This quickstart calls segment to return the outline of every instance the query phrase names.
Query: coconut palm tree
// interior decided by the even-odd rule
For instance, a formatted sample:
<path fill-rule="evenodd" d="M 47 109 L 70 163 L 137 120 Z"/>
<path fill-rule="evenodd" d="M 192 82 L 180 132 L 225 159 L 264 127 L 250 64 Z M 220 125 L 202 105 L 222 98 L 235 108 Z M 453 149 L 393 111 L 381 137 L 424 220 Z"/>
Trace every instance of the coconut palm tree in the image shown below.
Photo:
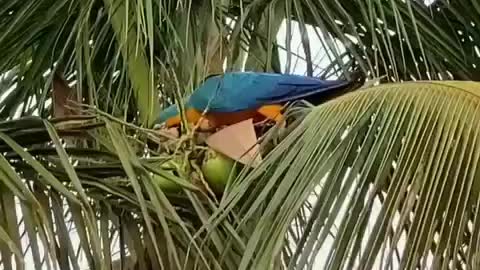
<path fill-rule="evenodd" d="M 475 1 L 418 1 L 410 0 L 370 1 L 296 0 L 258 1 L 62 0 L 10 1 L 0 6 L 0 119 L 0 264 L 3 269 L 126 269 L 269 269 L 306 268 L 347 269 L 476 268 L 480 228 L 479 221 L 478 128 L 480 85 L 470 81 L 479 79 L 480 5 Z M 256 169 L 245 168 L 235 178 L 232 173 L 222 196 L 214 195 L 201 170 L 205 149 L 192 142 L 192 129 L 179 138 L 150 128 L 158 110 L 190 93 L 207 75 L 227 70 L 245 70 L 298 73 L 325 78 L 347 78 L 355 69 L 386 83 L 354 92 L 314 108 L 308 104 L 293 106 L 288 115 L 294 120 L 286 129 L 272 128 L 261 141 L 268 154 Z M 299 62 L 305 71 L 295 69 Z"/>

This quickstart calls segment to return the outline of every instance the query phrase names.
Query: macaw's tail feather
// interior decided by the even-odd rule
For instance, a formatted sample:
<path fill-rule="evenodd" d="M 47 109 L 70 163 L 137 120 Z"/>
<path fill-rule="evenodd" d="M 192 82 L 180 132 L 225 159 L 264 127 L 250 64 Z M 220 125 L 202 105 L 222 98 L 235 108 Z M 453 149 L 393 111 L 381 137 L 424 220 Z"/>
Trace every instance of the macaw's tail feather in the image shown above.
<path fill-rule="evenodd" d="M 356 90 L 364 84 L 366 78 L 363 72 L 357 71 L 350 75 L 351 79 L 347 81 L 345 80 L 333 80 L 329 81 L 325 80 L 321 80 L 314 78 L 310 78 L 308 80 L 301 81 L 301 77 L 292 76 L 281 83 L 285 87 L 296 87 L 295 91 L 290 91 L 283 95 L 279 95 L 269 98 L 268 103 L 274 104 L 285 103 L 300 100 L 305 100 L 315 105 L 317 105 Z"/>

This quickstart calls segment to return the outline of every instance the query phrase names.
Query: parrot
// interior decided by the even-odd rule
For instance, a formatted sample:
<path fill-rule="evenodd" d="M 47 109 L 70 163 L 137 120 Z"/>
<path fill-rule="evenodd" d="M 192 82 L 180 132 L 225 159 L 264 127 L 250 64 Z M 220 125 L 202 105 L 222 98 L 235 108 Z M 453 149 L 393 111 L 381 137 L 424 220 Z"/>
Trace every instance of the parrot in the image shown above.
<path fill-rule="evenodd" d="M 363 84 L 364 80 L 363 73 L 354 73 L 352 80 L 323 80 L 308 76 L 248 71 L 244 72 L 228 72 L 221 74 L 215 74 L 207 77 L 193 93 L 183 101 L 184 109 L 187 122 L 196 125 L 200 119 L 206 119 L 210 129 L 234 124 L 251 118 L 256 122 L 264 120 L 272 120 L 278 123 L 283 119 L 282 111 L 287 103 L 299 100 L 304 100 L 316 105 L 356 89 L 359 82 Z M 164 125 L 168 128 L 176 127 L 181 124 L 181 120 L 178 105 L 174 104 L 160 112 L 153 124 L 158 125 Z"/>

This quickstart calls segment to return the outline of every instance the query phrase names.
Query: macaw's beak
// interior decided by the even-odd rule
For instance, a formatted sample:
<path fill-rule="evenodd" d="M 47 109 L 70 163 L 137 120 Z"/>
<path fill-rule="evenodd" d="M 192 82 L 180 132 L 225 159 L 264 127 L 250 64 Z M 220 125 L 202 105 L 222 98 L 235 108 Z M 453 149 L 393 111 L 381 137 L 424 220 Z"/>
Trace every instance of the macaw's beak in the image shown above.
<path fill-rule="evenodd" d="M 153 128 L 154 130 L 163 129 L 165 127 L 165 123 L 161 123 L 159 124 L 154 124 Z"/>
<path fill-rule="evenodd" d="M 241 163 L 254 167 L 258 166 L 262 160 L 260 153 L 252 118 L 244 121 L 228 126 L 225 128 L 220 130 L 207 138 L 206 143 L 210 148 L 227 156 Z"/>

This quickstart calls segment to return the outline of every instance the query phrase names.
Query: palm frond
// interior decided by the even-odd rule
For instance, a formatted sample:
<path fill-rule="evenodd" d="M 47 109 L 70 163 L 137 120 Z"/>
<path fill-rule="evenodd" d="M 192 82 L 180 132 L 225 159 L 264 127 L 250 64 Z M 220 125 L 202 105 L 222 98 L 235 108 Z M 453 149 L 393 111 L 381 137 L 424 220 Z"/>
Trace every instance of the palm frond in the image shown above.
<path fill-rule="evenodd" d="M 480 177 L 477 169 L 480 142 L 477 125 L 480 114 L 480 84 L 471 82 L 416 82 L 400 84 L 387 84 L 355 92 L 313 109 L 306 119 L 273 150 L 260 166 L 250 173 L 239 177 L 223 199 L 217 213 L 210 219 L 216 224 L 233 222 L 236 233 L 249 235 L 245 244 L 239 269 L 276 269 L 281 266 L 291 269 L 313 268 L 318 269 L 408 269 L 416 267 L 434 269 L 453 269 L 461 266 L 478 267 L 479 193 L 477 189 Z M 239 239 L 231 237 L 230 243 L 241 243 Z M 229 220 L 230 215 L 235 215 L 235 220 Z"/>
<path fill-rule="evenodd" d="M 178 177 L 183 173 L 181 166 L 164 166 L 172 157 L 157 156 L 150 158 L 140 158 L 143 144 L 130 137 L 131 130 L 126 133 L 118 123 L 103 117 L 84 116 L 76 119 L 53 120 L 49 122 L 36 117 L 0 123 L 0 144 L 3 154 L 0 158 L 1 190 L 0 249 L 2 255 L 0 261 L 5 270 L 32 264 L 38 269 L 46 267 L 58 267 L 62 269 L 80 269 L 87 266 L 92 269 L 105 269 L 116 258 L 129 263 L 133 262 L 142 269 L 153 268 L 181 269 L 194 267 L 222 269 L 215 255 L 223 246 L 204 246 L 201 239 L 193 239 L 194 234 L 215 208 L 210 199 L 188 180 Z M 106 132 L 109 136 L 100 136 L 97 149 L 73 147 L 62 141 L 72 136 L 90 144 L 100 135 Z M 165 189 L 165 182 L 177 183 L 186 188 L 184 192 Z M 180 167 L 177 174 L 172 172 Z M 107 144 L 114 147 L 102 147 Z M 12 253 L 16 260 L 11 260 Z"/>
<path fill-rule="evenodd" d="M 343 3 L 328 0 L 316 1 L 178 1 L 174 3 L 162 1 L 99 1 L 42 0 L 24 5 L 23 1 L 13 1 L 0 9 L 5 18 L 0 21 L 3 33 L 0 37 L 2 83 L 0 106 L 0 117 L 4 119 L 15 116 L 36 114 L 47 118 L 51 105 L 51 81 L 55 71 L 60 72 L 75 90 L 78 101 L 95 106 L 127 121 L 148 124 L 158 109 L 157 100 L 163 105 L 170 103 L 188 93 L 210 73 L 223 70 L 223 64 L 228 62 L 227 69 L 298 72 L 325 77 L 339 77 L 359 68 L 375 77 L 387 75 L 390 80 L 433 79 L 441 78 L 470 79 L 476 78 L 480 59 L 476 45 L 478 38 L 478 8 L 468 0 L 452 3 L 442 0 L 427 4 L 420 1 L 352 1 Z M 297 60 L 303 63 L 304 71 L 295 70 Z M 278 36 L 284 36 L 284 40 L 278 40 Z"/>
<path fill-rule="evenodd" d="M 226 69 L 305 73 L 326 78 L 347 76 L 352 70 L 361 69 L 373 77 L 385 76 L 394 81 L 425 79 L 478 79 L 480 7 L 475 1 L 363 1 L 303 0 L 259 1 L 180 1 L 54 0 L 10 1 L 0 8 L 0 120 L 0 142 L 0 266 L 10 270 L 25 264 L 40 268 L 109 269 L 113 259 L 135 264 L 141 269 L 244 269 L 323 268 L 421 267 L 454 268 L 459 264 L 476 268 L 478 244 L 477 139 L 476 135 L 478 84 L 465 82 L 421 83 L 387 85 L 354 93 L 316 108 L 292 130 L 269 134 L 265 143 L 273 149 L 260 168 L 244 172 L 231 186 L 219 204 L 187 176 L 195 174 L 194 150 L 187 147 L 176 153 L 158 134 L 136 125 L 148 126 L 159 107 L 172 103 L 193 90 L 208 74 Z M 61 74 L 76 94 L 76 100 L 107 113 L 44 121 L 51 117 L 53 75 Z M 172 192 L 167 184 L 184 186 Z M 298 109 L 297 113 L 306 114 L 310 109 Z M 280 144 L 269 140 L 283 138 Z M 193 180 L 202 183 L 201 174 Z"/>

